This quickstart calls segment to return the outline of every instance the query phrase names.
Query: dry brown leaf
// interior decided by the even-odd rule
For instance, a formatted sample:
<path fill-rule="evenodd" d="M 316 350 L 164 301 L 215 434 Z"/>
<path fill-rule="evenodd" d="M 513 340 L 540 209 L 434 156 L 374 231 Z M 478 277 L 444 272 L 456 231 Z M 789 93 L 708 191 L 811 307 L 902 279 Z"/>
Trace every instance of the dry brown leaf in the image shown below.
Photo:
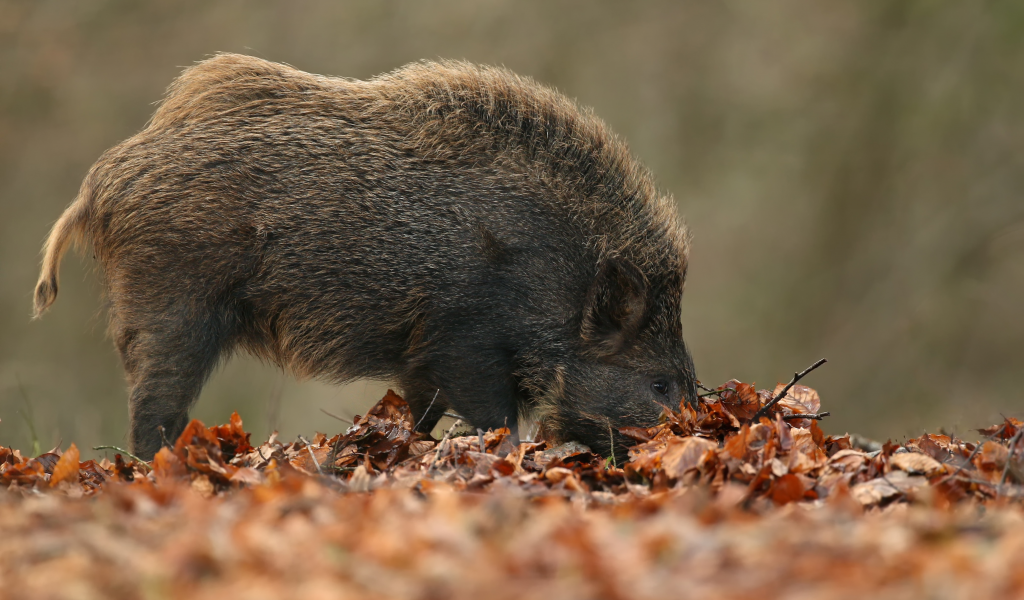
<path fill-rule="evenodd" d="M 800 500 L 804 497 L 805 488 L 800 478 L 794 474 L 787 474 L 777 478 L 773 481 L 770 490 L 770 497 L 776 504 L 781 505 Z"/>
<path fill-rule="evenodd" d="M 691 436 L 689 437 L 672 439 L 663 452 L 661 459 L 661 464 L 664 471 L 670 478 L 681 478 L 688 470 L 698 468 L 705 453 L 712 452 L 718 448 L 717 444 L 707 439 Z"/>
<path fill-rule="evenodd" d="M 974 459 L 974 463 L 979 471 L 990 480 L 995 480 L 1000 477 L 1009 456 L 1008 449 L 999 443 L 994 441 L 986 441 L 981 448 Z"/>
<path fill-rule="evenodd" d="M 722 390 L 719 396 L 722 404 L 727 410 L 731 414 L 741 421 L 749 421 L 760 408 L 761 402 L 754 385 L 743 383 L 732 379 L 719 389 Z"/>
<path fill-rule="evenodd" d="M 893 455 L 889 460 L 889 464 L 894 468 L 911 473 L 921 473 L 929 477 L 946 472 L 946 467 L 941 463 L 930 456 L 924 454 L 912 452 L 902 452 Z"/>
<path fill-rule="evenodd" d="M 869 481 L 857 484 L 850 489 L 850 493 L 861 505 L 866 507 L 877 505 L 888 499 L 901 495 L 901 491 L 883 478 L 876 478 Z"/>
<path fill-rule="evenodd" d="M 792 387 L 787 393 L 785 397 L 778 402 L 777 406 L 787 409 L 790 414 L 815 414 L 819 412 L 821 405 L 819 394 L 813 389 L 806 386 L 797 384 Z M 778 384 L 774 391 L 773 397 L 779 394 L 785 388 L 785 384 Z"/>
<path fill-rule="evenodd" d="M 859 450 L 851 449 L 837 451 L 829 460 L 829 465 L 845 473 L 851 473 L 855 472 L 866 464 L 868 460 L 867 454 Z"/>
<path fill-rule="evenodd" d="M 60 457 L 54 467 L 49 486 L 54 487 L 62 481 L 78 482 L 80 452 L 73 442 L 67 450 Z"/>

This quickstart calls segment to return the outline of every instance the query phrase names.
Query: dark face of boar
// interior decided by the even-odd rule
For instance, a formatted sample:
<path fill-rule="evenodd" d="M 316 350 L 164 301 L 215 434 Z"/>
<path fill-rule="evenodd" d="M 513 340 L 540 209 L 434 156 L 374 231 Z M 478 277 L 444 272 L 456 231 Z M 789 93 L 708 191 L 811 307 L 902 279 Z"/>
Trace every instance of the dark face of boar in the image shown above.
<path fill-rule="evenodd" d="M 366 81 L 317 76 L 251 57 L 221 54 L 187 69 L 174 83 L 144 130 L 104 153 L 84 179 L 78 196 L 51 231 L 35 296 L 37 315 L 55 300 L 60 256 L 73 241 L 92 243 L 109 301 L 110 330 L 130 383 L 131 446 L 140 457 L 151 458 L 165 435 L 173 440 L 188 422 L 188 411 L 216 364 L 241 349 L 298 375 L 340 382 L 360 377 L 393 381 L 400 387 L 423 431 L 431 431 L 445 410 L 454 410 L 478 428 L 515 427 L 520 415 L 534 411 L 547 417 L 546 430 L 559 440 L 575 439 L 623 458 L 627 442 L 616 432 L 621 425 L 654 426 L 663 407 L 696 400 L 693 367 L 682 337 L 680 310 L 689 239 L 671 198 L 658 192 L 651 175 L 599 119 L 559 93 L 502 69 L 452 62 L 416 63 Z"/>
<path fill-rule="evenodd" d="M 604 262 L 585 302 L 580 334 L 582 349 L 577 359 L 568 361 L 558 375 L 558 383 L 542 412 L 546 418 L 545 430 L 560 440 L 578 440 L 605 457 L 614 453 L 620 462 L 627 458 L 626 449 L 633 443 L 618 433 L 618 428 L 625 426 L 649 427 L 657 423 L 665 407 L 678 410 L 682 402 L 697 403 L 696 379 L 692 360 L 683 340 L 678 316 L 682 278 L 670 273 L 653 285 L 644 280 L 642 272 L 627 261 L 613 258 Z"/>

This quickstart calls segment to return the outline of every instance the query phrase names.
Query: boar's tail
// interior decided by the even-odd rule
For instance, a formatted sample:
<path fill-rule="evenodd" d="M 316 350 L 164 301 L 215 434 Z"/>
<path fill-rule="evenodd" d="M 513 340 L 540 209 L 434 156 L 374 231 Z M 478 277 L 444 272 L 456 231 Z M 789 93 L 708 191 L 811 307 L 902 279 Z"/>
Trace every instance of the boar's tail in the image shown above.
<path fill-rule="evenodd" d="M 40 277 L 35 288 L 34 301 L 34 318 L 39 318 L 56 299 L 58 288 L 58 275 L 62 257 L 70 244 L 79 244 L 84 236 L 93 193 L 93 178 L 91 173 L 86 179 L 76 198 L 68 207 L 54 225 L 43 247 L 43 259 Z"/>

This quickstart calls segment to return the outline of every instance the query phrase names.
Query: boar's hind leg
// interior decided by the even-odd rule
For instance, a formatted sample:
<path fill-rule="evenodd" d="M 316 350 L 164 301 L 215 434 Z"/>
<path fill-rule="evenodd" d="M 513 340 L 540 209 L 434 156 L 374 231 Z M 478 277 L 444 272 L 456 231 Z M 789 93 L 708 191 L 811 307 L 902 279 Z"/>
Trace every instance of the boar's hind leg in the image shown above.
<path fill-rule="evenodd" d="M 222 320 L 210 314 L 195 314 L 196 308 L 162 312 L 159 318 L 139 327 L 123 326 L 115 321 L 115 336 L 127 373 L 130 386 L 129 410 L 130 414 L 130 444 L 134 453 L 145 459 L 150 459 L 161 446 L 164 436 L 173 443 L 188 423 L 188 411 L 198 397 L 201 388 L 222 353 L 227 335 L 227 328 Z"/>

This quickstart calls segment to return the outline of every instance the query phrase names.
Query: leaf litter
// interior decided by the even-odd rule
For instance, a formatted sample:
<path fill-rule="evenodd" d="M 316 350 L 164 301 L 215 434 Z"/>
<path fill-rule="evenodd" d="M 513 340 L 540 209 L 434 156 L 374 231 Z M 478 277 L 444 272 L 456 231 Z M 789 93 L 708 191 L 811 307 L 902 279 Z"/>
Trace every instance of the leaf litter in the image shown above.
<path fill-rule="evenodd" d="M 935 433 L 873 450 L 851 435 L 826 435 L 818 425 L 820 398 L 814 389 L 796 384 L 756 422 L 753 417 L 786 387 L 768 391 L 733 380 L 705 395 L 697 408 L 666 409 L 660 424 L 650 428 L 623 427 L 619 433 L 635 443 L 625 464 L 616 464 L 575 443 L 554 446 L 540 439 L 511 448 L 508 429 L 437 439 L 415 432 L 410 407 L 392 391 L 343 433 L 284 443 L 275 436 L 255 447 L 236 412 L 226 425 L 207 427 L 194 419 L 173 444 L 146 463 L 124 458 L 82 461 L 75 444 L 33 458 L 0 446 L 0 592 L 0 598 L 219 598 L 232 593 L 248 598 L 721 598 L 725 597 L 890 598 L 1024 598 L 1024 423 L 1014 417 L 981 431 L 978 442 Z"/>

